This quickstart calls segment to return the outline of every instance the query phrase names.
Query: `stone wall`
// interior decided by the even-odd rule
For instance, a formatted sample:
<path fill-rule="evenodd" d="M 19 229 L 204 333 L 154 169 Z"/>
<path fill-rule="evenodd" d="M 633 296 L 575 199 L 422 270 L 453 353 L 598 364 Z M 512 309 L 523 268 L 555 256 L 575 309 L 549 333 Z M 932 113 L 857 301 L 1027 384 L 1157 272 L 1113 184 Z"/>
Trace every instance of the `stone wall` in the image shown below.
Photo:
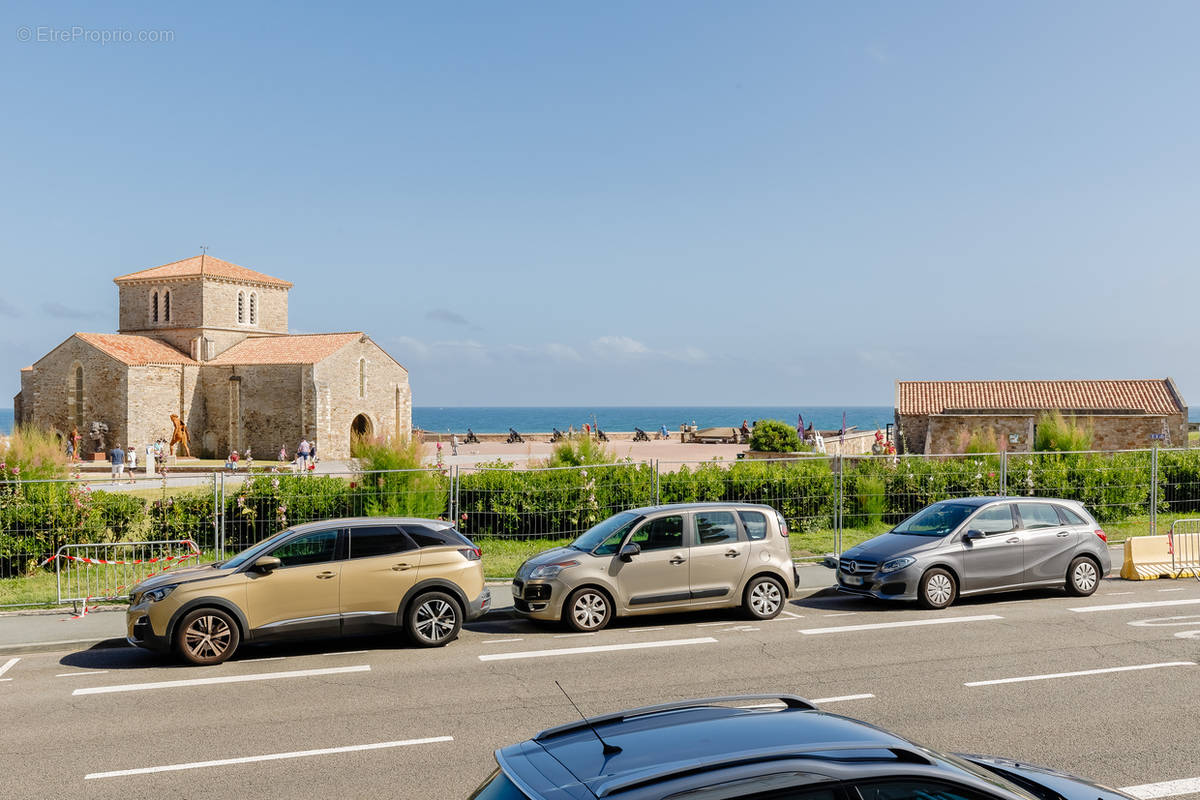
<path fill-rule="evenodd" d="M 912 452 L 945 454 L 964 453 L 972 435 L 976 430 L 986 433 L 990 430 L 996 439 L 990 451 L 997 452 L 1004 450 L 1015 452 L 1026 452 L 1032 449 L 1034 428 L 1032 414 L 995 415 L 947 414 L 943 415 L 931 415 L 927 418 L 926 438 L 918 444 L 910 438 L 908 443 L 914 448 Z"/>
<path fill-rule="evenodd" d="M 107 446 L 128 436 L 128 422 L 125 398 L 128 383 L 126 366 L 73 336 L 38 361 L 31 372 L 22 374 L 22 421 L 48 429 L 65 437 L 78 422 L 81 439 L 81 454 L 88 457 L 93 451 L 92 442 L 88 435 L 91 421 L 102 421 L 110 428 L 105 440 Z M 75 378 L 77 366 L 83 367 L 82 406 L 77 410 Z"/>
<path fill-rule="evenodd" d="M 280 287 L 271 287 L 217 279 L 205 278 L 203 286 L 203 320 L 200 327 L 239 330 L 248 334 L 261 333 L 288 333 L 288 290 Z M 252 292 L 257 296 L 257 325 L 249 324 L 249 297 Z M 245 322 L 239 323 L 237 319 L 237 295 L 240 290 L 245 298 L 244 313 Z"/>
<path fill-rule="evenodd" d="M 992 428 L 1009 452 L 1029 452 L 1035 445 L 1037 413 L 1015 414 L 951 414 L 908 417 L 897 415 L 909 452 L 939 454 L 962 453 L 972 431 Z M 1092 450 L 1144 449 L 1155 446 L 1170 447 L 1187 447 L 1186 416 L 1181 413 L 1167 416 L 1142 414 L 1081 415 L 1076 418 L 1081 425 L 1092 427 Z M 1016 442 L 1010 440 L 1010 434 L 1016 436 Z M 1160 440 L 1151 435 L 1163 435 Z"/>
<path fill-rule="evenodd" d="M 350 430 L 355 417 L 362 415 L 367 419 L 370 437 L 390 440 L 407 438 L 411 433 L 411 393 L 407 371 L 365 335 L 317 364 L 313 370 L 313 386 L 316 396 L 316 412 L 315 429 L 322 457 L 345 458 L 350 456 Z M 360 359 L 364 362 L 362 392 L 360 396 Z"/>

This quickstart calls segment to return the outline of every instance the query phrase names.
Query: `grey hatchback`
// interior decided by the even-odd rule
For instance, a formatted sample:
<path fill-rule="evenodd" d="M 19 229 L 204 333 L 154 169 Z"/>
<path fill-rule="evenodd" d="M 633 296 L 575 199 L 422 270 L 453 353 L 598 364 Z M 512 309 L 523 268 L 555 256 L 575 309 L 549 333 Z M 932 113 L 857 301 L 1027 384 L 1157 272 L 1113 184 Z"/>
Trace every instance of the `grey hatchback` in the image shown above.
<path fill-rule="evenodd" d="M 768 800 L 1129 800 L 1127 795 L 1060 772 L 996 757 L 941 754 L 863 722 L 817 710 L 808 700 L 788 695 L 751 695 L 676 702 L 629 710 L 570 723 L 538 733 L 533 739 L 495 751 L 498 768 L 471 796 L 472 800 L 673 800 L 730 800 L 735 797 Z"/>
<path fill-rule="evenodd" d="M 1069 593 L 1079 596 L 1091 595 L 1111 566 L 1105 533 L 1079 502 L 1064 499 L 994 496 L 947 500 L 930 505 L 887 532 L 845 551 L 837 561 L 837 587 L 840 591 L 884 599 L 916 600 L 928 608 L 945 608 L 959 596 L 1041 587 L 1064 586 Z"/>

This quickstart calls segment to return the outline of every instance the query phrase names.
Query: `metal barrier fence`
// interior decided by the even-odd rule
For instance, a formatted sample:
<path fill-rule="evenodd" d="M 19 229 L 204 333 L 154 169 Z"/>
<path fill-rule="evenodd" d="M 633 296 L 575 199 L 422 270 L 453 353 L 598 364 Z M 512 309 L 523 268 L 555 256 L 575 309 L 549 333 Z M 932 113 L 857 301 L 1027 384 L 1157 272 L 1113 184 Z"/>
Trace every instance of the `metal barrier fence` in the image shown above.
<path fill-rule="evenodd" d="M 128 593 L 128 588 L 152 575 L 175 567 L 200 555 L 200 550 L 194 541 L 188 540 L 76 544 L 62 545 L 54 555 L 58 603 L 81 602 L 86 604 L 94 600 L 116 599 Z"/>
<path fill-rule="evenodd" d="M 775 460 L 621 462 L 595 466 L 528 469 L 495 465 L 313 475 L 272 472 L 153 476 L 113 483 L 107 477 L 53 481 L 0 480 L 0 579 L 33 574 L 38 564 L 67 544 L 193 540 L 208 558 L 222 558 L 294 524 L 336 517 L 393 515 L 452 519 L 467 536 L 524 539 L 572 537 L 612 513 L 649 504 L 700 501 L 745 501 L 769 504 L 784 514 L 798 546 L 816 554 L 841 550 L 890 526 L 933 501 L 977 495 L 1058 496 L 1082 501 L 1115 540 L 1153 532 L 1162 514 L 1169 519 L 1200 516 L 1200 449 L 1117 451 L 1113 452 L 989 454 L 942 456 L 811 456 Z M 5 586 L 0 580 L 0 606 L 6 603 Z"/>
<path fill-rule="evenodd" d="M 1169 548 L 1172 559 L 1172 575 L 1177 578 L 1189 573 L 1200 582 L 1200 519 L 1180 519 L 1172 522 L 1168 537 Z"/>

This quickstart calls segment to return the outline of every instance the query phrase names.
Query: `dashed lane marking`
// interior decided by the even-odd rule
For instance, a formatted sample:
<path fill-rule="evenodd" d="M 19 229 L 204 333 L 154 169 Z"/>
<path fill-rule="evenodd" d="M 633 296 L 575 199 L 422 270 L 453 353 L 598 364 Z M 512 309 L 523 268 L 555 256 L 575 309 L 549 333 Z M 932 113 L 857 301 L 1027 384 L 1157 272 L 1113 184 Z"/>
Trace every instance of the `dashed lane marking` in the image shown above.
<path fill-rule="evenodd" d="M 967 687 L 974 687 L 1075 677 L 1121 672 L 1138 671 L 1170 667 L 1191 666 L 1196 666 L 1196 662 L 1188 661 L 1182 661 L 1104 668 L 1048 674 L 1024 676 L 963 683 Z"/>
<path fill-rule="evenodd" d="M 852 615 L 856 614 L 858 612 L 843 612 L 839 613 L 827 614 L 821 615 L 824 617 L 836 617 Z"/>
<path fill-rule="evenodd" d="M 559 634 L 552 637 L 557 639 L 564 638 L 568 638 L 589 637 L 597 635 L 593 632 L 582 632 L 580 633 Z"/>
<path fill-rule="evenodd" d="M 18 656 L 10 659 L 1 666 L 0 667 L 0 676 L 2 676 L 17 663 L 21 660 Z"/>
<path fill-rule="evenodd" d="M 803 618 L 804 615 L 799 614 L 789 611 L 785 610 L 781 612 L 782 615 L 793 618 Z"/>
<path fill-rule="evenodd" d="M 932 625 L 1005 619 L 998 615 L 974 615 L 976 616 L 948 617 L 885 623 L 878 623 L 806 629 L 800 629 L 800 633 L 808 635 L 834 633 L 854 632 L 859 631 Z"/>
<path fill-rule="evenodd" d="M 1111 611 L 1144 608 L 1200 604 L 1200 598 L 1193 599 L 1152 601 L 1104 605 L 1077 607 L 1069 608 L 1070 612 L 1083 613 Z"/>
<path fill-rule="evenodd" d="M 106 674 L 109 670 L 99 670 L 95 671 L 86 671 L 57 674 L 54 676 L 58 678 L 71 677 L 84 676 L 100 674 Z"/>
<path fill-rule="evenodd" d="M 710 637 L 699 637 L 699 638 L 620 644 L 562 648 L 480 655 L 478 660 L 486 661 L 510 660 L 584 654 L 625 650 L 631 650 L 716 643 L 717 639 Z"/>
<path fill-rule="evenodd" d="M 264 761 L 290 759 L 341 753 L 355 752 L 454 741 L 452 736 L 435 737 L 339 747 L 279 753 L 196 762 L 85 774 L 84 780 L 99 779 L 222 766 L 234 765 Z"/>
<path fill-rule="evenodd" d="M 82 688 L 74 690 L 72 695 L 86 695 L 164 689 L 195 686 L 296 678 L 371 671 L 369 664 L 345 667 L 299 670 L 292 671 L 179 680 Z"/>
<path fill-rule="evenodd" d="M 489 644 L 510 643 L 523 641 L 523 638 L 504 638 L 500 639 L 488 639 L 481 642 L 481 644 Z"/>
<path fill-rule="evenodd" d="M 1161 593 L 1162 592 L 1176 592 L 1185 591 L 1184 586 L 1179 588 L 1171 588 L 1161 589 L 1155 590 Z"/>
<path fill-rule="evenodd" d="M 364 649 L 365 650 L 346 651 L 342 651 L 331 653 L 325 653 L 320 655 L 328 657 L 331 656 L 338 656 L 354 654 L 364 654 L 369 651 Z"/>
<path fill-rule="evenodd" d="M 1143 800 L 1148 800 L 1185 794 L 1200 793 L 1200 777 L 1196 777 L 1125 787 L 1118 790 Z"/>

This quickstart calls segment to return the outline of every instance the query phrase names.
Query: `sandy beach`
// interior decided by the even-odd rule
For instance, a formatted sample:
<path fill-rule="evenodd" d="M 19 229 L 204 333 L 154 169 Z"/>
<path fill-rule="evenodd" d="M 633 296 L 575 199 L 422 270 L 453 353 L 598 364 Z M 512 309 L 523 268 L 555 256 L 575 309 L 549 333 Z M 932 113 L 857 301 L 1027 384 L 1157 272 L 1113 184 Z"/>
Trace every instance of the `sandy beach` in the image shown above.
<path fill-rule="evenodd" d="M 626 439 L 612 441 L 605 447 L 619 459 L 631 459 L 635 462 L 659 460 L 662 465 L 696 463 L 718 459 L 735 462 L 737 454 L 747 450 L 749 446 L 742 444 L 712 444 L 682 443 L 676 440 L 637 442 Z M 442 462 L 447 465 L 469 466 L 499 459 L 521 466 L 549 458 L 554 446 L 545 437 L 533 442 L 528 436 L 525 443 L 483 442 L 466 445 L 460 443 L 457 456 L 452 455 L 451 446 L 447 443 L 442 444 Z M 437 447 L 435 443 L 425 443 L 424 448 L 425 457 L 431 463 L 437 463 Z"/>

